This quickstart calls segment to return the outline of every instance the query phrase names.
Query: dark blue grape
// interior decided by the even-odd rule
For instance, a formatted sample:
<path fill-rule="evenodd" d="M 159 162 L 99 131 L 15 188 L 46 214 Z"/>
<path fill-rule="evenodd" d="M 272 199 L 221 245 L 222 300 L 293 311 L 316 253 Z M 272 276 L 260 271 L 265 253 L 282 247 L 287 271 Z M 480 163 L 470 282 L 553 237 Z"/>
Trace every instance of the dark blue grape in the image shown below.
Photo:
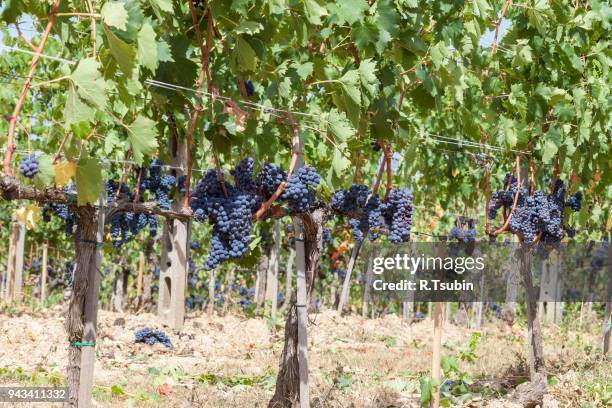
<path fill-rule="evenodd" d="M 329 244 L 333 242 L 333 238 L 328 228 L 323 228 L 322 232 L 322 236 L 323 242 Z"/>
<path fill-rule="evenodd" d="M 243 81 L 245 88 L 246 92 L 248 97 L 252 97 L 254 93 L 254 87 L 253 83 L 249 80 L 245 80 Z"/>
<path fill-rule="evenodd" d="M 580 191 L 575 194 L 570 196 L 566 202 L 565 205 L 569 207 L 575 212 L 576 212 L 580 211 L 582 204 L 582 194 Z"/>
<path fill-rule="evenodd" d="M 34 153 L 29 155 L 24 155 L 21 160 L 19 167 L 19 171 L 23 176 L 32 179 L 39 171 L 39 161 Z"/>

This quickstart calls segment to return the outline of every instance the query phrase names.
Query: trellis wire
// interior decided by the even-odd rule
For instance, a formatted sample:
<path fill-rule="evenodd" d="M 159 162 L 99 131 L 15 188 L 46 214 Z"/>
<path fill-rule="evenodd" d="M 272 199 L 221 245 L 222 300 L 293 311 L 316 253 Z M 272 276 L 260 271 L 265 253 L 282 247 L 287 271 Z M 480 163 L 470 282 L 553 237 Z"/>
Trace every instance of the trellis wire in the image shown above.
<path fill-rule="evenodd" d="M 7 46 L 3 44 L 0 44 L 0 48 L 10 51 L 24 53 L 30 55 L 36 56 L 37 55 L 43 58 L 72 65 L 78 64 L 76 60 L 70 60 L 59 57 L 52 56 L 47 54 L 39 53 L 15 47 Z"/>
<path fill-rule="evenodd" d="M 527 152 L 511 149 L 507 149 L 497 146 L 453 138 L 435 133 L 424 131 L 420 133 L 430 136 L 431 139 L 418 135 L 417 138 L 438 143 L 456 145 L 463 148 L 475 148 L 485 150 L 509 151 L 520 154 L 528 155 Z M 322 120 L 329 125 L 329 122 L 321 115 L 304 112 L 281 109 L 248 101 L 241 101 L 242 104 L 261 111 L 267 114 L 272 114 L 277 117 L 283 117 L 278 113 L 296 115 L 311 118 L 307 120 Z M 169 90 L 180 90 L 205 95 L 224 101 L 237 102 L 233 99 L 225 96 L 214 94 L 175 84 L 155 80 L 147 79 L 144 84 L 158 87 Z M 34 52 L 0 44 L 1 47 L 10 51 L 21 52 L 31 55 L 39 55 L 44 58 L 73 65 L 78 62 L 74 60 L 70 60 L 45 54 L 38 54 Z M 321 129 L 311 127 L 307 127 L 308 129 L 319 132 L 324 133 L 325 131 Z M 201 172 L 201 169 L 193 169 Z"/>

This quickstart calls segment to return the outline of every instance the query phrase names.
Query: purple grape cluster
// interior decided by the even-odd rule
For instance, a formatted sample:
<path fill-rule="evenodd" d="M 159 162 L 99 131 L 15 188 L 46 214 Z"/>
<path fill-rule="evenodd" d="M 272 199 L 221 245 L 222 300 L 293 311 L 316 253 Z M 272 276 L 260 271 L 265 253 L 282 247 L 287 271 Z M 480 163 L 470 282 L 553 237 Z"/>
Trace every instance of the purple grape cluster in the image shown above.
<path fill-rule="evenodd" d="M 169 349 L 173 348 L 171 341 L 167 335 L 163 331 L 157 330 L 153 330 L 147 327 L 146 327 L 135 332 L 135 343 L 144 343 L 148 345 L 153 345 L 159 342 Z"/>
<path fill-rule="evenodd" d="M 455 239 L 458 241 L 467 243 L 470 242 L 474 242 L 476 239 L 475 221 L 472 219 L 466 219 L 461 216 L 459 222 L 460 226 L 455 226 L 450 230 L 449 235 L 449 239 Z"/>
<path fill-rule="evenodd" d="M 153 159 L 150 163 L 148 171 L 148 177 L 142 179 L 140 188 L 143 190 L 147 190 L 153 193 L 160 207 L 164 209 L 170 209 L 171 203 L 169 193 L 174 186 L 180 187 L 177 184 L 177 179 L 173 176 L 168 174 L 162 175 L 163 163 L 158 159 Z"/>
<path fill-rule="evenodd" d="M 152 236 L 156 235 L 158 226 L 156 216 L 142 213 L 123 212 L 114 214 L 110 220 L 110 234 L 113 247 L 118 248 L 128 241 L 129 234 L 136 235 L 148 225 Z M 106 183 L 107 203 L 110 204 L 116 200 L 134 201 L 134 195 L 125 183 L 119 183 L 114 180 L 110 180 Z"/>
<path fill-rule="evenodd" d="M 323 228 L 322 233 L 322 238 L 324 243 L 329 244 L 333 242 L 333 238 L 331 233 L 328 228 Z"/>
<path fill-rule="evenodd" d="M 410 234 L 413 210 L 412 205 L 412 197 L 408 190 L 395 188 L 389 191 L 387 198 L 381 206 L 381 212 L 386 224 L 389 229 L 388 239 L 393 243 L 409 242 L 410 238 Z"/>
<path fill-rule="evenodd" d="M 23 176 L 32 179 L 39 171 L 39 161 L 33 153 L 29 155 L 24 155 L 20 161 L 19 170 Z"/>
<path fill-rule="evenodd" d="M 254 161 L 252 157 L 247 157 L 239 162 L 237 166 L 232 170 L 230 172 L 234 180 L 234 183 L 237 189 L 247 192 L 255 193 L 257 188 L 256 187 L 253 174 L 254 170 Z"/>
<path fill-rule="evenodd" d="M 59 217 L 60 219 L 64 220 L 64 232 L 68 235 L 73 235 L 75 231 L 75 227 L 78 223 L 78 215 L 70 210 L 69 206 L 65 204 L 49 203 L 43 210 L 43 218 L 49 221 L 49 214 L 52 213 Z"/>
<path fill-rule="evenodd" d="M 349 225 L 351 228 L 351 233 L 356 242 L 362 242 L 364 233 L 362 231 L 360 227 L 360 221 L 356 219 L 350 219 L 349 221 Z"/>
<path fill-rule="evenodd" d="M 353 185 L 347 190 L 342 189 L 335 192 L 330 199 L 330 207 L 338 214 L 349 217 L 349 223 L 353 237 L 356 241 L 361 242 L 367 235 L 371 241 L 378 238 L 380 230 L 386 229 L 390 241 L 394 243 L 406 242 L 409 240 L 412 214 L 412 196 L 406 189 L 395 189 L 391 190 L 385 202 L 381 202 L 379 196 L 372 193 L 366 185 Z"/>
<path fill-rule="evenodd" d="M 362 242 L 367 235 L 370 241 L 374 241 L 379 237 L 378 230 L 384 227 L 384 220 L 382 216 L 382 206 L 378 195 L 371 195 L 368 200 L 362 211 L 360 219 L 352 219 L 348 222 L 351 227 L 351 232 L 354 239 L 358 242 Z"/>
<path fill-rule="evenodd" d="M 335 211 L 345 215 L 361 212 L 366 203 L 371 192 L 367 186 L 353 184 L 348 190 L 340 189 L 333 194 L 330 199 L 330 206 Z"/>
<path fill-rule="evenodd" d="M 531 243 L 540 235 L 543 243 L 557 243 L 564 237 L 566 230 L 570 236 L 575 234 L 574 230 L 564 225 L 563 214 L 566 203 L 564 199 L 565 189 L 563 181 L 557 180 L 554 186 L 552 194 L 547 195 L 539 190 L 529 195 L 527 189 L 518 187 L 515 179 L 507 175 L 504 181 L 504 190 L 497 191 L 493 194 L 489 203 L 489 217 L 494 219 L 498 209 L 504 207 L 509 213 L 514 201 L 514 195 L 518 191 L 517 205 L 509 221 L 509 230 L 521 237 L 524 242 Z M 581 199 L 581 193 L 576 203 L 572 201 L 572 205 L 566 204 L 575 211 L 580 209 L 580 205 L 576 205 Z"/>
<path fill-rule="evenodd" d="M 309 210 L 315 202 L 315 190 L 320 182 L 320 177 L 312 167 L 305 166 L 300 168 L 293 174 L 289 178 L 287 184 L 280 197 L 280 199 L 286 201 L 288 206 L 292 213 L 303 213 Z"/>
<path fill-rule="evenodd" d="M 567 201 L 566 201 L 565 205 L 575 212 L 576 212 L 580 211 L 582 204 L 582 193 L 579 191 L 573 195 L 569 196 Z"/>
<path fill-rule="evenodd" d="M 76 231 L 79 220 L 78 214 L 72 211 L 69 205 L 66 204 L 50 203 L 43 208 L 43 217 L 46 221 L 50 221 L 50 214 L 54 214 L 64 221 L 64 232 L 68 235 L 73 235 Z M 76 195 L 76 185 L 72 184 L 64 187 L 63 190 L 67 195 L 70 202 L 72 202 Z"/>
<path fill-rule="evenodd" d="M 287 180 L 287 176 L 285 172 L 277 166 L 273 164 L 268 163 L 264 163 L 263 167 L 257 177 L 256 181 L 256 185 L 258 190 L 263 193 L 266 198 L 271 196 L 278 188 L 278 187 L 282 182 Z"/>
<path fill-rule="evenodd" d="M 253 214 L 261 204 L 261 198 L 252 192 L 239 190 L 225 181 L 225 188 L 227 192 L 226 198 L 220 186 L 220 181 L 215 170 L 209 170 L 199 182 L 190 199 L 190 204 L 198 221 L 207 220 L 213 227 L 210 243 L 209 255 L 203 267 L 208 270 L 213 269 L 223 262 L 232 259 L 237 259 L 243 256 L 248 250 L 248 246 L 251 240 L 252 218 Z M 239 170 L 233 169 L 237 179 L 239 173 L 243 171 L 244 167 Z"/>

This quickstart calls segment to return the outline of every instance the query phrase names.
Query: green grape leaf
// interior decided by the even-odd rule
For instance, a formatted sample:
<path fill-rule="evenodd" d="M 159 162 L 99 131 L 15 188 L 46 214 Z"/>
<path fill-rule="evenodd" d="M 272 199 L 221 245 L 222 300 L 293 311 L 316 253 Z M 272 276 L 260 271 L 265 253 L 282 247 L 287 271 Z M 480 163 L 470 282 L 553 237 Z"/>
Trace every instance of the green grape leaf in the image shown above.
<path fill-rule="evenodd" d="M 436 45 L 432 47 L 430 52 L 431 54 L 431 58 L 435 68 L 439 68 L 444 65 L 444 60 L 449 53 L 450 52 L 447 46 L 444 41 L 439 41 Z"/>
<path fill-rule="evenodd" d="M 110 52 L 121 70 L 127 77 L 131 77 L 135 61 L 136 52 L 133 46 L 123 41 L 110 30 L 108 26 L 104 25 L 104 31 L 109 44 Z"/>
<path fill-rule="evenodd" d="M 352 38 L 355 43 L 356 47 L 360 50 L 365 50 L 371 45 L 376 44 L 379 38 L 379 28 L 375 25 L 366 22 L 365 24 L 359 25 L 351 30 L 351 34 Z"/>
<path fill-rule="evenodd" d="M 41 154 L 36 157 L 39 162 L 39 170 L 33 179 L 34 184 L 37 188 L 42 189 L 51 185 L 55 178 L 55 170 L 52 162 L 52 158 L 46 154 Z"/>
<path fill-rule="evenodd" d="M 257 55 L 249 43 L 239 35 L 236 39 L 236 45 L 233 54 L 232 53 L 234 64 L 238 69 L 238 70 L 244 72 L 253 72 L 256 70 L 258 63 Z"/>
<path fill-rule="evenodd" d="M 328 129 L 334 136 L 339 142 L 343 142 L 349 139 L 355 132 L 347 118 L 344 112 L 340 112 L 336 109 L 332 109 L 327 116 L 327 121 Z"/>
<path fill-rule="evenodd" d="M 377 14 L 377 23 L 381 28 L 392 36 L 397 36 L 399 32 L 399 26 L 400 18 L 395 8 L 393 0 L 379 0 L 376 2 Z"/>
<path fill-rule="evenodd" d="M 367 91 L 370 96 L 374 97 L 378 94 L 378 89 L 379 81 L 375 74 L 377 70 L 375 61 L 371 59 L 365 59 L 367 60 L 362 60 L 358 70 L 360 75 L 361 84 L 363 88 Z"/>
<path fill-rule="evenodd" d="M 158 62 L 174 62 L 174 60 L 170 47 L 167 42 L 163 41 L 158 41 L 156 47 L 157 45 L 157 56 Z"/>
<path fill-rule="evenodd" d="M 295 68 L 298 75 L 302 80 L 305 80 L 312 74 L 314 65 L 312 62 L 307 62 L 303 63 L 295 63 L 293 67 Z"/>
<path fill-rule="evenodd" d="M 558 151 L 558 147 L 556 143 L 552 140 L 548 139 L 544 142 L 544 144 L 542 148 L 542 160 L 544 164 L 549 164 L 553 161 L 552 160 L 557 153 Z"/>
<path fill-rule="evenodd" d="M 472 4 L 473 10 L 475 15 L 479 16 L 481 20 L 483 20 L 487 19 L 491 10 L 491 7 L 486 0 L 472 0 Z"/>
<path fill-rule="evenodd" d="M 5 1 L 0 14 L 1 18 L 7 23 L 11 24 L 16 22 L 22 13 L 21 4 L 21 0 L 8 0 Z"/>
<path fill-rule="evenodd" d="M 131 125 L 127 126 L 128 136 L 133 153 L 134 159 L 137 165 L 141 165 L 145 155 L 149 155 L 155 152 L 158 146 L 157 141 L 157 135 L 156 122 L 139 114 L 135 121 Z"/>
<path fill-rule="evenodd" d="M 328 8 L 331 12 L 333 10 L 339 17 L 343 21 L 345 21 L 351 25 L 357 22 L 362 21 L 364 17 L 364 13 L 369 9 L 368 3 L 364 0 L 344 0 L 341 2 L 328 4 Z"/>
<path fill-rule="evenodd" d="M 550 3 L 546 0 L 535 0 L 533 3 L 533 7 L 528 7 L 526 10 L 530 24 L 534 26 L 540 34 L 544 35 L 546 31 L 546 22 L 550 9 Z"/>
<path fill-rule="evenodd" d="M 73 82 L 71 82 L 69 86 L 66 98 L 66 102 L 64 112 L 65 126 L 69 128 L 71 124 L 81 122 L 88 122 L 93 121 L 96 112 L 84 102 L 80 98 Z"/>
<path fill-rule="evenodd" d="M 335 173 L 338 177 L 342 176 L 347 168 L 351 165 L 351 161 L 342 153 L 346 148 L 346 143 L 342 143 L 334 147 L 334 152 L 332 162 L 332 168 Z"/>
<path fill-rule="evenodd" d="M 139 64 L 149 69 L 151 72 L 155 72 L 159 63 L 158 58 L 158 45 L 155 39 L 156 34 L 151 25 L 148 23 L 144 23 L 138 35 L 138 60 Z"/>
<path fill-rule="evenodd" d="M 239 24 L 234 30 L 235 34 L 244 34 L 253 35 L 258 33 L 262 31 L 263 29 L 263 25 L 257 22 L 251 21 L 244 21 Z"/>
<path fill-rule="evenodd" d="M 71 74 L 71 78 L 77 86 L 77 90 L 80 97 L 92 104 L 100 109 L 105 109 L 107 102 L 107 86 L 99 70 L 100 64 L 93 58 L 87 58 L 80 61 L 77 67 Z"/>
<path fill-rule="evenodd" d="M 102 189 L 102 166 L 96 157 L 82 157 L 77 164 L 76 175 L 77 199 L 77 204 L 80 205 L 90 204 L 96 202 Z"/>
<path fill-rule="evenodd" d="M 124 2 L 115 1 L 111 1 L 104 4 L 101 10 L 102 19 L 106 25 L 115 27 L 121 30 L 127 30 L 128 15 L 127 11 L 124 6 Z"/>
<path fill-rule="evenodd" d="M 339 80 L 341 84 L 344 91 L 348 96 L 355 104 L 360 105 L 361 101 L 361 93 L 359 88 L 360 80 L 359 70 L 350 70 L 345 73 Z"/>
<path fill-rule="evenodd" d="M 149 1 L 152 5 L 160 10 L 165 12 L 172 13 L 173 11 L 172 0 L 149 0 Z"/>
<path fill-rule="evenodd" d="M 316 25 L 320 25 L 322 22 L 321 18 L 328 14 L 327 10 L 323 7 L 315 0 L 304 0 L 304 4 L 307 20 L 312 24 Z"/>
<path fill-rule="evenodd" d="M 525 66 L 533 61 L 532 54 L 532 49 L 528 43 L 528 40 L 518 40 L 516 45 L 513 48 L 513 54 L 512 65 L 519 67 Z"/>

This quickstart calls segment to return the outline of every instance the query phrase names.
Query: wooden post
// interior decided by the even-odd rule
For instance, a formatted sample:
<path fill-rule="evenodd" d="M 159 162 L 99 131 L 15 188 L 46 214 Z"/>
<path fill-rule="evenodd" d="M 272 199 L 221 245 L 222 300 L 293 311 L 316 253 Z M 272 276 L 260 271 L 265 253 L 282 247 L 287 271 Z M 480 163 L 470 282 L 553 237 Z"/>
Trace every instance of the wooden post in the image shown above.
<path fill-rule="evenodd" d="M 525 245 L 521 244 L 519 268 L 525 285 L 526 297 L 526 302 L 528 329 L 528 340 L 529 360 L 530 378 L 533 383 L 540 383 L 545 381 L 543 348 L 542 341 L 542 333 L 537 311 L 537 300 L 532 278 L 530 249 Z"/>
<path fill-rule="evenodd" d="M 610 262 L 612 255 L 612 245 L 608 245 L 608 257 L 607 266 L 608 272 L 607 276 L 608 278 L 606 296 L 605 313 L 603 323 L 603 354 L 607 355 L 610 349 L 612 333 L 612 262 Z"/>
<path fill-rule="evenodd" d="M 281 313 L 285 311 L 290 303 L 292 292 L 292 283 L 293 267 L 295 259 L 295 250 L 291 247 L 287 262 L 286 269 L 285 297 L 285 301 L 280 309 Z"/>
<path fill-rule="evenodd" d="M 48 274 L 48 269 L 47 265 L 48 261 L 48 240 L 43 244 L 42 265 L 41 287 L 40 290 L 40 302 L 43 304 L 46 298 L 46 293 Z"/>
<path fill-rule="evenodd" d="M 184 324 L 185 310 L 185 298 L 187 283 L 187 263 L 189 247 L 190 223 L 175 219 L 165 221 L 161 239 L 162 251 L 160 270 L 158 314 L 162 322 L 175 330 L 180 330 Z M 172 158 L 171 165 L 176 168 L 180 168 L 186 165 L 186 146 L 173 137 L 170 141 L 170 154 Z M 172 210 L 181 211 L 184 202 L 176 196 L 172 204 Z M 176 170 L 172 173 L 177 179 L 185 172 Z"/>
<path fill-rule="evenodd" d="M 12 221 L 10 224 L 9 243 L 9 248 L 7 262 L 6 280 L 5 287 L 5 300 L 7 303 L 11 303 L 13 299 L 14 285 L 14 281 L 16 257 L 17 237 L 18 232 L 16 222 Z"/>
<path fill-rule="evenodd" d="M 441 362 L 441 343 L 442 321 L 442 302 L 435 302 L 434 307 L 434 314 L 433 318 L 434 322 L 433 342 L 432 353 L 432 381 L 435 385 L 432 397 L 432 408 L 439 408 L 440 404 L 441 368 L 440 364 Z"/>
<path fill-rule="evenodd" d="M 18 302 L 21 300 L 22 293 L 23 277 L 24 246 L 25 240 L 25 226 L 22 222 L 16 221 L 14 218 L 11 227 L 11 234 L 9 240 L 9 251 L 7 273 L 6 296 L 7 303 Z"/>
<path fill-rule="evenodd" d="M 341 314 L 343 313 L 345 307 L 349 300 L 350 284 L 351 275 L 354 268 L 355 263 L 361 248 L 363 241 L 359 242 L 355 242 L 347 268 L 346 275 L 343 284 L 342 289 L 339 300 L 338 305 L 337 311 Z"/>
<path fill-rule="evenodd" d="M 368 318 L 368 309 L 370 300 L 370 296 L 371 288 L 373 277 L 373 266 L 374 258 L 376 258 L 378 249 L 376 243 L 373 243 L 371 248 L 369 257 L 368 258 L 368 262 L 366 274 L 366 281 L 363 298 L 362 305 L 362 318 Z"/>
<path fill-rule="evenodd" d="M 102 255 L 100 245 L 96 245 L 94 258 L 94 262 L 90 265 L 88 273 L 88 279 L 90 283 L 87 288 L 87 293 L 84 306 L 84 318 L 83 341 L 95 344 L 97 337 L 97 321 L 99 301 L 98 297 L 100 284 L 100 268 Z M 92 403 L 93 378 L 95 359 L 95 347 L 83 347 L 81 353 L 81 366 L 79 386 L 79 407 L 90 407 Z M 104 230 L 105 214 L 103 193 L 101 193 L 98 212 L 98 227 L 96 235 L 96 242 L 101 243 L 104 239 Z"/>
<path fill-rule="evenodd" d="M 207 312 L 209 315 L 213 315 L 214 311 L 215 293 L 215 271 L 216 270 L 212 269 L 208 271 L 208 297 Z"/>
<path fill-rule="evenodd" d="M 144 281 L 145 257 L 143 251 L 139 251 L 139 262 L 137 282 L 137 305 L 140 305 L 141 301 L 143 287 Z"/>
<path fill-rule="evenodd" d="M 509 326 L 513 325 L 516 318 L 516 302 L 520 285 L 520 275 L 517 263 L 512 261 L 518 259 L 520 256 L 520 249 L 517 242 L 515 250 L 511 253 L 505 266 L 504 267 L 508 274 L 506 282 L 506 290 L 505 303 L 502 314 L 504 319 Z"/>
<path fill-rule="evenodd" d="M 306 408 L 310 407 L 309 394 L 309 380 L 308 363 L 307 340 L 307 296 L 306 267 L 304 237 L 302 229 L 302 221 L 296 217 L 294 220 L 294 229 L 296 236 L 296 251 L 297 255 L 296 259 L 297 273 L 297 302 L 296 306 L 297 310 L 298 330 L 298 353 L 300 388 L 299 396 L 300 408 Z"/>
<path fill-rule="evenodd" d="M 23 290 L 24 255 L 25 239 L 26 230 L 26 226 L 23 222 L 19 221 L 18 223 L 18 236 L 16 256 L 15 271 L 15 281 L 14 300 L 17 302 L 21 302 L 22 298 Z"/>
<path fill-rule="evenodd" d="M 278 282 L 278 276 L 280 259 L 280 241 L 281 237 L 280 226 L 280 220 L 276 219 L 275 222 L 273 234 L 273 245 L 270 256 L 270 263 L 267 271 L 266 300 L 270 302 L 270 306 L 271 310 L 270 315 L 274 320 L 277 310 Z M 268 306 L 266 303 L 266 310 Z"/>

